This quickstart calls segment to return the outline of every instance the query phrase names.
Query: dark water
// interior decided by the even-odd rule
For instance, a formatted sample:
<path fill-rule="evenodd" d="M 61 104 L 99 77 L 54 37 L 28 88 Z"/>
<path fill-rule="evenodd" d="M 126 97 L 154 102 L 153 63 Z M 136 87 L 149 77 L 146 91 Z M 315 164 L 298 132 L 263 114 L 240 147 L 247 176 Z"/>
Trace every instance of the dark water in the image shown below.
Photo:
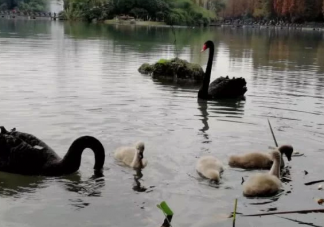
<path fill-rule="evenodd" d="M 160 226 L 164 217 L 155 205 L 166 199 L 175 213 L 172 226 L 231 226 L 231 220 L 225 217 L 233 210 L 234 198 L 238 197 L 238 211 L 247 214 L 275 209 L 280 211 L 301 209 L 322 208 L 312 198 L 324 196 L 323 191 L 317 191 L 317 185 L 304 186 L 305 182 L 323 178 L 322 168 L 324 160 L 323 152 L 324 62 L 324 50 L 323 33 L 294 31 L 214 29 L 176 29 L 176 47 L 171 29 L 163 28 L 132 27 L 73 24 L 45 21 L 16 21 L 0 20 L 0 125 L 34 134 L 45 141 L 63 156 L 74 139 L 85 134 L 96 136 L 104 144 L 107 154 L 104 179 L 92 179 L 93 156 L 91 152 L 84 152 L 81 169 L 78 174 L 60 178 L 29 177 L 0 173 L 0 208 L 1 226 L 7 227 L 80 226 Z M 276 199 L 247 199 L 242 196 L 241 178 L 253 173 L 226 168 L 221 184 L 217 188 L 210 186 L 208 182 L 199 178 L 195 171 L 196 159 L 202 155 L 213 154 L 226 163 L 230 154 L 259 150 L 267 151 L 269 147 L 274 145 L 267 123 L 267 117 L 271 120 L 278 142 L 292 144 L 296 150 L 305 153 L 305 157 L 296 157 L 289 163 L 292 181 L 284 184 L 285 192 Z M 197 86 L 178 86 L 153 80 L 138 73 L 137 68 L 144 62 L 153 62 L 161 58 L 172 58 L 177 53 L 180 57 L 206 67 L 207 53 L 200 54 L 201 45 L 208 39 L 215 41 L 216 53 L 211 78 L 227 75 L 247 78 L 248 90 L 245 101 L 235 103 L 214 101 L 197 103 Z M 141 182 L 149 190 L 141 193 L 133 190 L 133 171 L 117 164 L 112 157 L 113 150 L 120 145 L 130 145 L 141 139 L 146 143 L 145 157 L 150 161 Z M 249 218 L 238 217 L 236 226 L 300 226 L 296 223 L 279 216 Z M 285 217 L 323 226 L 324 217 L 320 214 L 290 214 Z M 306 176 L 304 170 L 310 172 Z"/>

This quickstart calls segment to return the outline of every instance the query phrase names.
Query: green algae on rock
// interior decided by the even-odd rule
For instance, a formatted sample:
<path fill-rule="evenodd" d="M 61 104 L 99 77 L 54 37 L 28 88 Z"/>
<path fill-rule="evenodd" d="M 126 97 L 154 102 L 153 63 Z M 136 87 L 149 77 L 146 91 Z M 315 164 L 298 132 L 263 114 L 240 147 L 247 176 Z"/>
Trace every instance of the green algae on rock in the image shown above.
<path fill-rule="evenodd" d="M 149 74 L 153 72 L 153 66 L 147 63 L 142 64 L 141 67 L 137 70 L 142 74 Z"/>
<path fill-rule="evenodd" d="M 176 58 L 169 60 L 165 59 L 161 59 L 157 62 L 155 64 L 151 65 L 147 63 L 142 64 L 142 65 L 138 70 L 141 74 L 152 75 L 153 78 L 162 79 L 172 80 L 177 81 L 187 81 L 198 82 L 202 81 L 204 76 L 204 72 L 201 66 L 193 63 L 189 63 L 188 61 Z"/>

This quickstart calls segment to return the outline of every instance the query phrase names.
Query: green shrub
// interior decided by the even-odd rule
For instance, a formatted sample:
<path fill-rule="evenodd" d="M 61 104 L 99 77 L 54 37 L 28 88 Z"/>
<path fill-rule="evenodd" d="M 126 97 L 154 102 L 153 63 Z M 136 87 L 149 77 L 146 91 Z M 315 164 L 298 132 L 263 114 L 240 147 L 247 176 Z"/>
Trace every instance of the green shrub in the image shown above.
<path fill-rule="evenodd" d="M 94 19 L 101 20 L 109 19 L 122 14 L 131 15 L 137 18 L 140 18 L 144 20 L 163 21 L 170 25 L 205 25 L 209 23 L 211 19 L 215 18 L 215 14 L 195 4 L 190 0 L 64 0 L 64 8 L 65 12 L 61 16 L 70 20 L 77 20 L 75 19 L 90 21 Z"/>

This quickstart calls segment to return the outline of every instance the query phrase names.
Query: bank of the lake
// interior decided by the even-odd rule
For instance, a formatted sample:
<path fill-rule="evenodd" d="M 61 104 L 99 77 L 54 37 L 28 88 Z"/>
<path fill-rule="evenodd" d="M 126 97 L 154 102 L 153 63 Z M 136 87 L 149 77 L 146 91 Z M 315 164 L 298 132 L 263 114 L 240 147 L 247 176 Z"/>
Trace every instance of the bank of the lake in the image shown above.
<path fill-rule="evenodd" d="M 316 26 L 308 25 L 304 24 L 306 25 L 301 24 L 296 26 L 297 25 L 287 25 L 283 26 L 271 25 L 246 25 L 220 24 L 220 26 L 225 27 L 237 29 L 268 29 L 287 30 L 293 30 L 312 31 L 324 31 L 324 24 L 322 25 L 317 25 Z"/>

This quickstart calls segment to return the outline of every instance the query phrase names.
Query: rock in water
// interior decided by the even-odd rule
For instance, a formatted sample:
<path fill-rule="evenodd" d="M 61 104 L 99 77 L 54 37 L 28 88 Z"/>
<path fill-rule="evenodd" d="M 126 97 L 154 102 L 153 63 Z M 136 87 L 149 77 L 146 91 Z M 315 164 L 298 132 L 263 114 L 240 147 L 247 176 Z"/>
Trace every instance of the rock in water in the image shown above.
<path fill-rule="evenodd" d="M 187 62 L 188 61 L 176 58 L 170 60 L 160 59 L 159 61 L 152 65 L 145 63 L 137 70 L 142 74 L 152 75 L 153 78 L 171 80 L 176 81 L 199 82 L 203 80 L 204 76 L 204 72 L 200 65 Z"/>
<path fill-rule="evenodd" d="M 145 64 L 142 64 L 140 68 L 137 70 L 142 74 L 151 74 L 153 71 L 153 66 L 147 63 L 143 63 Z"/>

